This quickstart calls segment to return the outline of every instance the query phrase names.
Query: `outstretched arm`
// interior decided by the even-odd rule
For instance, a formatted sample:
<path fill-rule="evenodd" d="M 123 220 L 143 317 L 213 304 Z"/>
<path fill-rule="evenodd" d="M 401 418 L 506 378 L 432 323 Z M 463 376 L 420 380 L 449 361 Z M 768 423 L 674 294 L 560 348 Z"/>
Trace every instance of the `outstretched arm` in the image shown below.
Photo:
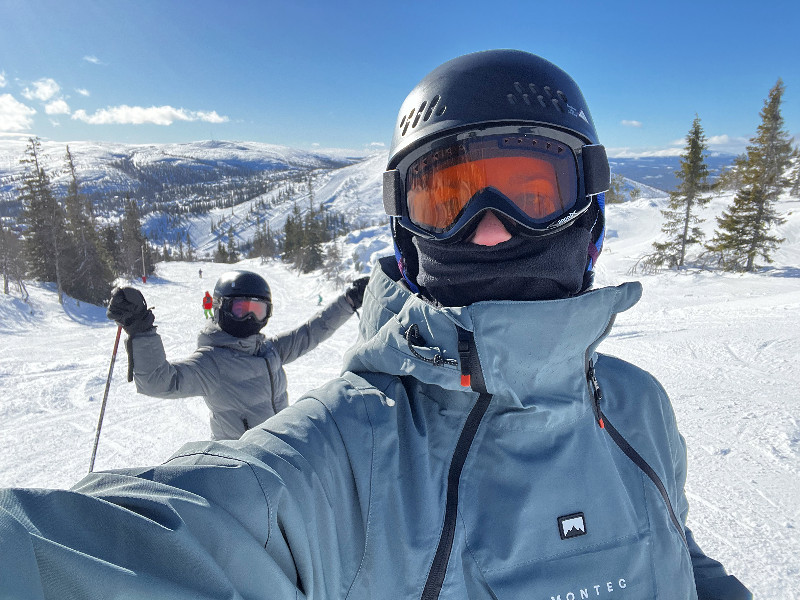
<path fill-rule="evenodd" d="M 295 329 L 280 334 L 271 339 L 283 363 L 288 363 L 302 356 L 313 349 L 323 341 L 328 338 L 353 314 L 354 310 L 343 294 L 324 309 L 317 313 L 306 322 Z"/>
<path fill-rule="evenodd" d="M 204 350 L 198 350 L 185 359 L 171 362 L 167 361 L 162 340 L 154 329 L 129 339 L 126 348 L 132 357 L 133 367 L 133 376 L 138 392 L 151 396 L 163 398 L 182 398 L 196 396 L 208 396 L 217 385 L 220 375 L 216 362 Z"/>
<path fill-rule="evenodd" d="M 286 423 L 277 419 L 272 425 L 277 431 L 253 430 L 245 441 L 229 443 L 196 442 L 185 446 L 162 466 L 91 473 L 71 490 L 13 489 L 0 491 L 0 597 L 7 600 L 154 598 L 185 600 L 221 598 L 300 598 L 317 599 L 343 597 L 360 567 L 367 520 L 356 492 L 368 494 L 370 468 L 356 481 L 339 433 L 323 406 L 312 399 L 308 417 L 298 413 Z M 287 430 L 302 432 L 293 439 Z"/>
<path fill-rule="evenodd" d="M 140 291 L 130 287 L 122 287 L 113 289 L 106 316 L 123 327 L 128 335 L 125 345 L 129 361 L 129 380 L 135 380 L 138 392 L 152 396 L 166 398 L 178 398 L 196 396 L 206 396 L 216 385 L 220 375 L 216 363 L 202 352 L 198 351 L 185 360 L 172 363 L 167 361 L 162 341 L 154 326 L 154 317 Z"/>
<path fill-rule="evenodd" d="M 291 362 L 314 348 L 320 343 L 332 335 L 362 304 L 365 290 L 369 277 L 365 276 L 352 282 L 345 292 L 332 303 L 305 323 L 296 329 L 282 334 L 272 339 L 274 345 L 283 363 Z"/>

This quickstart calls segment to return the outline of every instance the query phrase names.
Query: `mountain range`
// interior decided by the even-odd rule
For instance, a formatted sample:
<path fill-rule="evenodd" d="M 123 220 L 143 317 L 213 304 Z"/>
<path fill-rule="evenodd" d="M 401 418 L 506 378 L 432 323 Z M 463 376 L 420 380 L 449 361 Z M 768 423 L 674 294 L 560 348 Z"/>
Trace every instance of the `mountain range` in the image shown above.
<path fill-rule="evenodd" d="M 387 157 L 385 151 L 375 153 L 330 149 L 309 151 L 262 143 L 207 140 L 189 143 L 140 145 L 98 142 L 42 142 L 41 161 L 58 192 L 65 191 L 70 179 L 64 160 L 67 146 L 72 154 L 81 191 L 93 200 L 96 214 L 109 221 L 119 218 L 126 195 L 139 199 L 145 232 L 155 245 L 173 244 L 189 235 L 201 255 L 213 253 L 219 241 L 227 242 L 228 232 L 233 231 L 238 245 L 246 245 L 253 237 L 260 222 L 268 223 L 272 231 L 279 231 L 296 203 L 304 212 L 312 201 L 345 215 L 353 230 L 386 222 L 382 207 L 382 175 Z M 636 187 L 641 198 L 658 198 L 675 186 L 680 157 L 610 158 L 612 172 L 624 176 L 623 194 L 628 194 Z M 21 208 L 16 189 L 23 171 L 22 159 L 27 142 L 22 141 L 0 141 L 0 218 L 15 224 Z M 729 155 L 708 156 L 709 169 L 713 174 L 734 159 Z"/>

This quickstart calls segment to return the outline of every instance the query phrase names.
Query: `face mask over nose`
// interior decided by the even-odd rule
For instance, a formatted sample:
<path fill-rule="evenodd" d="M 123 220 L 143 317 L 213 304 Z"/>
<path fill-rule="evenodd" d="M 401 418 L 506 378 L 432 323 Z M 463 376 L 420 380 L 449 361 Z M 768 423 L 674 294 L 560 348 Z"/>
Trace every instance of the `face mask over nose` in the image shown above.
<path fill-rule="evenodd" d="M 591 241 L 590 231 L 584 227 L 573 226 L 552 235 L 543 237 L 514 236 L 509 240 L 493 246 L 483 246 L 465 242 L 446 244 L 414 236 L 413 241 L 418 253 L 419 267 L 417 282 L 425 294 L 444 306 L 465 306 L 476 302 L 492 300 L 510 300 L 523 301 L 560 299 L 576 295 L 584 289 L 587 269 L 587 249 Z"/>

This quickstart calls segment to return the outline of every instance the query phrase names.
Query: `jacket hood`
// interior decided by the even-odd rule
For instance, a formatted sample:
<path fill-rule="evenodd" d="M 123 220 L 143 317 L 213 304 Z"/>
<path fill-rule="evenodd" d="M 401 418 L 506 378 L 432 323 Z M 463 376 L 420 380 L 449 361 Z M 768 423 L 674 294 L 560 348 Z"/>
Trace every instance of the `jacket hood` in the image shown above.
<path fill-rule="evenodd" d="M 254 355 L 258 353 L 259 348 L 265 339 L 264 335 L 259 333 L 243 338 L 238 338 L 224 331 L 215 323 L 211 323 L 198 335 L 198 347 L 223 347 Z"/>
<path fill-rule="evenodd" d="M 359 340 L 345 355 L 344 370 L 356 372 L 382 372 L 397 376 L 410 375 L 421 382 L 452 390 L 469 391 L 461 386 L 458 347 L 458 326 L 473 333 L 487 390 L 499 402 L 523 407 L 541 403 L 542 398 L 573 399 L 589 396 L 586 381 L 588 362 L 597 346 L 608 334 L 616 314 L 632 307 L 641 298 L 641 284 L 634 282 L 590 291 L 569 299 L 546 301 L 495 301 L 479 302 L 463 307 L 437 307 L 405 288 L 393 260 L 381 260 L 381 268 L 376 268 L 366 289 L 359 328 Z M 424 345 L 411 347 L 404 335 L 415 324 L 420 334 L 415 343 Z M 439 365 L 429 361 L 440 354 Z"/>

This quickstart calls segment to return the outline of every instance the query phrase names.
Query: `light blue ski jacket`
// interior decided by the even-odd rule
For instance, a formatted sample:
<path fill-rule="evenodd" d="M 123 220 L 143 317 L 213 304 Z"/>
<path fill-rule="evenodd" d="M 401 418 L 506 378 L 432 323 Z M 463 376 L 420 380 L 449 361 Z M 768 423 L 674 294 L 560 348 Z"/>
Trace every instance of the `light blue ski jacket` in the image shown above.
<path fill-rule="evenodd" d="M 232 442 L 188 444 L 162 466 L 92 474 L 69 491 L 11 490 L 0 492 L 0 598 L 316 599 L 566 600 L 697 599 L 749 599 L 747 590 L 698 548 L 684 524 L 688 508 L 683 490 L 687 458 L 669 400 L 653 376 L 620 360 L 594 353 L 618 313 L 631 307 L 641 295 L 638 283 L 600 289 L 566 300 L 539 302 L 482 302 L 463 308 L 435 308 L 396 282 L 389 262 L 372 275 L 362 310 L 359 341 L 346 356 L 344 374 Z"/>

